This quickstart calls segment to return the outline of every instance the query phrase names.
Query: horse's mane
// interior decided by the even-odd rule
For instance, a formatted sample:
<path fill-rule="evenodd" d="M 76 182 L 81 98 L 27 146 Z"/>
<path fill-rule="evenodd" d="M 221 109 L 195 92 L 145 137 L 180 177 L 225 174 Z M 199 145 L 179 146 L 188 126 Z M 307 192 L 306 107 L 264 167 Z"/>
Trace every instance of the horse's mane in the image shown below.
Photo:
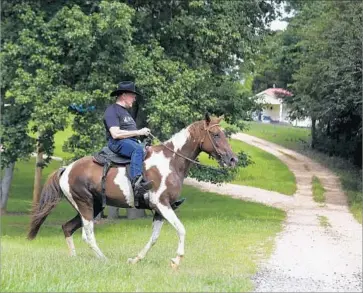
<path fill-rule="evenodd" d="M 204 124 L 204 120 L 198 120 L 200 121 L 196 121 L 190 124 L 177 132 L 176 132 L 169 138 L 161 143 L 156 144 L 151 146 L 151 147 L 155 148 L 163 146 L 163 144 L 167 143 L 173 136 L 180 132 L 184 129 L 188 128 L 190 132 L 194 137 L 198 137 L 201 135 L 202 127 L 200 127 Z M 218 118 L 216 117 L 211 117 L 211 123 L 215 123 L 215 120 Z"/>

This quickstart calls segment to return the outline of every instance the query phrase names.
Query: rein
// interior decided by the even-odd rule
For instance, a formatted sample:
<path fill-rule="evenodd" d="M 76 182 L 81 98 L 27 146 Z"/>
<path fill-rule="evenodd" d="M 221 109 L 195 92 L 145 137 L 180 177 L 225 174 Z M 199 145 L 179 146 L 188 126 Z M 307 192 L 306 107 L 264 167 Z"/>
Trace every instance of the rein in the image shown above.
<path fill-rule="evenodd" d="M 199 162 L 195 160 L 189 158 L 175 151 L 162 142 L 161 143 L 162 145 L 169 150 L 175 154 L 185 159 L 194 164 L 198 165 L 202 167 L 209 168 L 217 171 L 222 172 L 220 168 L 217 168 L 210 166 L 202 164 Z M 208 134 L 208 135 L 213 146 L 215 150 L 219 157 L 221 156 L 216 147 L 210 135 L 210 133 L 209 129 L 215 126 L 219 126 L 219 124 L 214 124 L 207 128 L 205 126 L 204 130 L 206 130 L 206 133 L 200 143 L 199 147 L 201 148 L 204 141 L 206 135 Z M 160 141 L 160 139 L 159 139 L 151 133 L 149 135 L 154 138 Z"/>

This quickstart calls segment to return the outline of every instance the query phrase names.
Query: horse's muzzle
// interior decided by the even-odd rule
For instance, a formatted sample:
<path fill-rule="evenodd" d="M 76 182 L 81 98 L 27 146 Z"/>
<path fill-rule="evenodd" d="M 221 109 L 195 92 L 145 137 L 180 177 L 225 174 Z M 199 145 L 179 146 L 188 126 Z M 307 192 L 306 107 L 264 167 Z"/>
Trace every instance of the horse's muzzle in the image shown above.
<path fill-rule="evenodd" d="M 238 158 L 236 156 L 232 156 L 230 159 L 229 166 L 234 167 L 236 166 L 238 162 Z"/>
<path fill-rule="evenodd" d="M 234 154 L 229 154 L 227 153 L 223 155 L 220 162 L 222 166 L 235 167 L 237 165 L 238 159 Z"/>

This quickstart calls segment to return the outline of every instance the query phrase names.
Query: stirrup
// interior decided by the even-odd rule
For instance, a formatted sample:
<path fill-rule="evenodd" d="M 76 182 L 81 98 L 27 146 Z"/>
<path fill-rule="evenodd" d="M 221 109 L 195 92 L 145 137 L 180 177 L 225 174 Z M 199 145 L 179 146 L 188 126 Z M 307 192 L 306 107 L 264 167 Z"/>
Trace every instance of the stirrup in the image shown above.
<path fill-rule="evenodd" d="M 133 183 L 133 186 L 134 192 L 139 190 L 144 189 L 146 191 L 150 190 L 152 187 L 153 180 L 147 181 L 144 179 L 142 175 Z"/>
<path fill-rule="evenodd" d="M 153 180 L 149 181 L 145 181 L 142 175 L 132 184 L 132 185 L 134 196 L 134 204 L 136 208 L 140 207 L 140 203 L 144 203 L 148 206 L 149 199 L 148 194 L 148 192 L 152 187 Z"/>
<path fill-rule="evenodd" d="M 152 185 L 153 181 L 154 180 L 149 180 L 151 181 L 144 181 L 141 183 L 141 187 L 145 190 L 148 191 L 152 188 L 153 184 Z"/>

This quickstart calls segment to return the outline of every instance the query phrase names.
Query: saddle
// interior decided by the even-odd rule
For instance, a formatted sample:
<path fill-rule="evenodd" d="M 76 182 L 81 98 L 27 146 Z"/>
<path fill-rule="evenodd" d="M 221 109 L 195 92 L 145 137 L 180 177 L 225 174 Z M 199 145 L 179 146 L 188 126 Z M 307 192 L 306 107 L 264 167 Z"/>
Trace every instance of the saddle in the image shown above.
<path fill-rule="evenodd" d="M 102 148 L 99 152 L 94 154 L 93 157 L 93 161 L 98 164 L 102 166 L 106 165 L 110 163 L 113 165 L 125 165 L 130 164 L 131 160 L 130 158 L 121 156 L 113 152 L 107 146 Z"/>
<path fill-rule="evenodd" d="M 93 161 L 99 165 L 103 166 L 103 170 L 101 182 L 102 205 L 102 209 L 104 209 L 106 205 L 105 183 L 106 177 L 108 172 L 111 167 L 126 166 L 126 174 L 129 180 L 131 179 L 130 172 L 130 164 L 131 160 L 130 158 L 121 156 L 113 152 L 107 146 L 102 148 L 98 153 L 93 154 Z M 141 199 L 140 204 L 136 209 L 150 209 L 149 202 L 149 192 L 145 192 L 143 198 L 143 202 Z M 175 210 L 184 202 L 185 198 L 180 198 L 182 199 L 176 201 L 171 204 L 172 209 Z M 147 153 L 147 147 L 145 144 L 144 149 L 144 160 Z"/>
<path fill-rule="evenodd" d="M 117 154 L 111 151 L 108 146 L 102 148 L 98 153 L 93 154 L 93 161 L 99 165 L 103 166 L 103 170 L 101 182 L 102 206 L 102 208 L 105 208 L 106 204 L 105 184 L 106 178 L 108 172 L 111 167 L 126 166 L 126 175 L 131 182 L 130 169 L 130 165 L 131 159 Z M 136 208 L 141 209 L 145 209 L 145 208 L 149 209 L 149 193 L 145 192 L 141 202 L 140 201 L 139 206 L 135 206 Z M 147 151 L 146 145 L 144 148 L 144 160 L 146 155 Z"/>

